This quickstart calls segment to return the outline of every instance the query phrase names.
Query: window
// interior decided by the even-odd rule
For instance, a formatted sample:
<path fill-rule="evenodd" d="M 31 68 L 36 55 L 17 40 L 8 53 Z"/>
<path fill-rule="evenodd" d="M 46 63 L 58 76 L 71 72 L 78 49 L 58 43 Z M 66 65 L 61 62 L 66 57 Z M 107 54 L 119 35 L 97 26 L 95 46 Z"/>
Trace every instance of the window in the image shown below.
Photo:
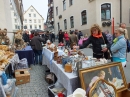
<path fill-rule="evenodd" d="M 32 20 L 29 20 L 29 23 L 32 23 Z"/>
<path fill-rule="evenodd" d="M 27 19 L 24 19 L 24 22 L 27 23 Z"/>
<path fill-rule="evenodd" d="M 71 28 L 74 28 L 74 19 L 72 15 L 70 18 L 70 24 Z"/>
<path fill-rule="evenodd" d="M 36 17 L 36 14 L 34 14 L 34 17 Z"/>
<path fill-rule="evenodd" d="M 18 29 L 18 27 L 19 26 L 15 25 L 15 29 Z"/>
<path fill-rule="evenodd" d="M 73 5 L 73 0 L 69 0 L 69 4 L 70 6 Z"/>
<path fill-rule="evenodd" d="M 39 25 L 39 29 L 41 29 L 41 25 Z"/>
<path fill-rule="evenodd" d="M 35 29 L 37 29 L 37 25 L 35 25 Z"/>
<path fill-rule="evenodd" d="M 41 20 L 39 18 L 39 23 L 41 23 Z"/>
<path fill-rule="evenodd" d="M 16 16 L 16 13 L 14 13 L 14 16 Z"/>
<path fill-rule="evenodd" d="M 31 9 L 31 12 L 33 12 L 33 9 Z"/>
<path fill-rule="evenodd" d="M 20 26 L 17 26 L 18 29 L 20 29 Z"/>
<path fill-rule="evenodd" d="M 17 19 L 14 19 L 15 23 L 17 23 Z"/>
<path fill-rule="evenodd" d="M 65 18 L 64 23 L 64 28 L 66 31 L 67 27 L 67 20 Z"/>
<path fill-rule="evenodd" d="M 29 17 L 31 17 L 31 14 L 29 14 Z"/>
<path fill-rule="evenodd" d="M 27 29 L 27 25 L 24 25 L 24 29 Z"/>
<path fill-rule="evenodd" d="M 87 24 L 87 19 L 86 10 L 82 11 L 81 13 L 82 25 Z"/>
<path fill-rule="evenodd" d="M 63 10 L 66 10 L 66 0 L 63 0 Z"/>
<path fill-rule="evenodd" d="M 58 7 L 56 7 L 56 15 L 58 15 Z"/>
<path fill-rule="evenodd" d="M 101 5 L 101 20 L 110 20 L 111 18 L 111 4 L 107 3 L 105 3 Z"/>
<path fill-rule="evenodd" d="M 36 19 L 34 19 L 34 23 L 36 23 Z"/>
<path fill-rule="evenodd" d="M 32 29 L 32 25 L 30 25 L 30 29 Z"/>
<path fill-rule="evenodd" d="M 58 32 L 60 29 L 60 25 L 61 24 L 57 23 L 58 27 Z"/>

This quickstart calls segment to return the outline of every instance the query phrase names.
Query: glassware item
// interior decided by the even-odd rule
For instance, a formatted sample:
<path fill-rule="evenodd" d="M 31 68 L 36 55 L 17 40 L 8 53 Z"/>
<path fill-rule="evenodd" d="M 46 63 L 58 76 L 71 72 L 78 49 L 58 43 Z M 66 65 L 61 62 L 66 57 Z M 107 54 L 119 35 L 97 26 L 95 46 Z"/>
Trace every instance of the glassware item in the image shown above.
<path fill-rule="evenodd" d="M 87 67 L 91 67 L 90 61 L 85 62 L 87 63 Z"/>
<path fill-rule="evenodd" d="M 76 77 L 77 75 L 77 70 L 76 63 L 75 59 L 73 59 L 72 66 L 72 72 Z"/>

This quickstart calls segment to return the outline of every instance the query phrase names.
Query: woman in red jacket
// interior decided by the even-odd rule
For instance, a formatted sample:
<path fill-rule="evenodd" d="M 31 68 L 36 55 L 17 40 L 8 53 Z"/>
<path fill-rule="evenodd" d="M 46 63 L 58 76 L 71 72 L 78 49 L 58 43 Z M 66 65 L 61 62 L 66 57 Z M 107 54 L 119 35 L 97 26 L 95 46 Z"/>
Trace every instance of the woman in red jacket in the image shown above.
<path fill-rule="evenodd" d="M 64 37 L 66 44 L 66 46 L 70 47 L 68 46 L 70 46 L 69 43 L 69 36 L 67 32 L 64 33 Z"/>
<path fill-rule="evenodd" d="M 31 33 L 30 36 L 30 40 L 34 37 L 34 33 Z"/>

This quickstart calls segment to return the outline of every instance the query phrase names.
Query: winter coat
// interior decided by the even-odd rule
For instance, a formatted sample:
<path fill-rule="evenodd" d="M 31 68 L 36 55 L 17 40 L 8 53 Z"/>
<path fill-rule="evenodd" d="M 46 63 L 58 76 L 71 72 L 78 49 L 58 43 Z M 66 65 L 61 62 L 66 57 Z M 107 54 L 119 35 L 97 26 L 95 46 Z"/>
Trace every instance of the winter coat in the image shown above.
<path fill-rule="evenodd" d="M 32 34 L 30 34 L 30 40 L 35 36 Z"/>
<path fill-rule="evenodd" d="M 112 56 L 112 57 L 121 58 L 126 58 L 126 52 L 127 46 L 126 41 L 124 35 L 122 35 L 117 38 L 117 42 L 112 44 L 111 48 Z"/>
<path fill-rule="evenodd" d="M 79 32 L 78 37 L 78 39 L 82 38 L 80 37 L 83 36 L 83 33 L 81 32 Z"/>
<path fill-rule="evenodd" d="M 41 42 L 45 42 L 46 41 L 38 36 L 34 36 L 32 39 L 30 44 L 33 50 L 42 50 L 42 46 Z"/>
<path fill-rule="evenodd" d="M 64 36 L 65 40 L 69 40 L 69 36 L 68 33 L 64 33 Z"/>
<path fill-rule="evenodd" d="M 106 35 L 107 39 L 110 45 L 111 43 L 112 45 L 113 39 L 113 35 L 109 33 L 107 34 Z"/>
<path fill-rule="evenodd" d="M 86 47 L 90 44 L 94 45 L 93 46 L 92 50 L 93 48 L 93 53 L 96 54 L 103 54 L 101 45 L 102 45 L 106 44 L 108 49 L 110 48 L 110 45 L 105 34 L 103 32 L 102 35 L 104 37 L 97 38 L 92 36 L 92 35 L 86 40 L 82 46 L 80 46 L 80 49 L 82 49 Z M 103 38 L 104 38 L 104 39 L 103 40 Z"/>
<path fill-rule="evenodd" d="M 25 33 L 24 32 L 23 37 L 24 42 L 30 42 L 29 35 L 30 34 Z"/>
<path fill-rule="evenodd" d="M 59 43 L 62 42 L 63 43 L 64 34 L 63 33 L 59 33 Z"/>

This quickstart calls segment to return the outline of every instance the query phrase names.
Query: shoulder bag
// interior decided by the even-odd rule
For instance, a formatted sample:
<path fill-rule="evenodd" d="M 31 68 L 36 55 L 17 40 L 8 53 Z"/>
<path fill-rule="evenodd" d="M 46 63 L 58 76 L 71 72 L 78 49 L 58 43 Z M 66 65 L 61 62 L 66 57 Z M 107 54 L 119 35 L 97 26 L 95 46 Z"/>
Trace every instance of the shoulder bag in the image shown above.
<path fill-rule="evenodd" d="M 109 48 L 106 52 L 105 51 L 103 55 L 105 59 L 111 59 L 111 56 Z M 102 36 L 104 43 L 105 45 L 106 43 L 103 36 Z"/>

